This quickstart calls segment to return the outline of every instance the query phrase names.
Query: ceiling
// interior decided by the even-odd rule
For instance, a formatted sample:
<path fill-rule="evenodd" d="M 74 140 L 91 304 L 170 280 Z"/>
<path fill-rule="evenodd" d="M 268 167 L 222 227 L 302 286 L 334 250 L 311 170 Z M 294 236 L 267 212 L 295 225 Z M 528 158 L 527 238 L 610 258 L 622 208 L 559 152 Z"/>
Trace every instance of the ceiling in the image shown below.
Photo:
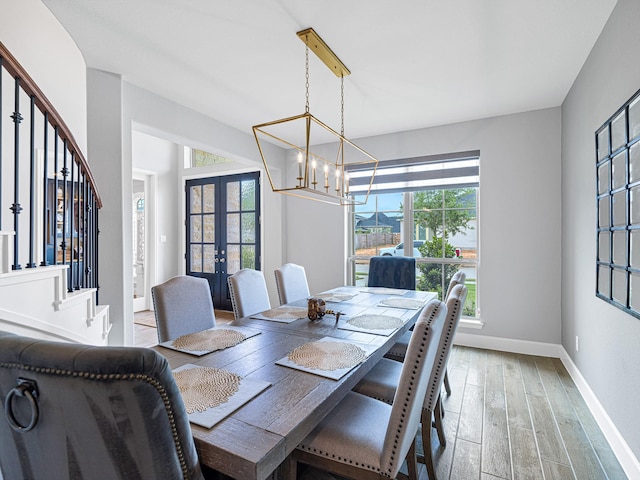
<path fill-rule="evenodd" d="M 557 106 L 563 101 L 615 5 L 616 0 L 399 0 L 118 0 L 42 0 L 76 41 L 89 67 L 121 74 L 126 81 L 196 110 L 250 134 L 252 125 L 303 113 L 305 105 L 305 48 L 295 32 L 312 26 L 352 72 L 345 80 L 345 136 L 356 138 Z M 323 63 L 310 53 L 310 112 L 338 131 L 340 126 L 340 81 Z"/>

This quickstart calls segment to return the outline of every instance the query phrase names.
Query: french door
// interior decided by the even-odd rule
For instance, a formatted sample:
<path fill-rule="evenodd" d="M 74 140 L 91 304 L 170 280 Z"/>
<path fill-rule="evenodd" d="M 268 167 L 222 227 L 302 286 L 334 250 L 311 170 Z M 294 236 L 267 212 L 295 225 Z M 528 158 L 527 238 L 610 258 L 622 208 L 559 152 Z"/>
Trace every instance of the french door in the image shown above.
<path fill-rule="evenodd" d="M 261 269 L 260 232 L 260 210 L 259 172 L 186 180 L 186 274 L 206 278 L 209 282 L 215 309 L 232 310 L 227 281 L 227 277 L 243 268 Z"/>

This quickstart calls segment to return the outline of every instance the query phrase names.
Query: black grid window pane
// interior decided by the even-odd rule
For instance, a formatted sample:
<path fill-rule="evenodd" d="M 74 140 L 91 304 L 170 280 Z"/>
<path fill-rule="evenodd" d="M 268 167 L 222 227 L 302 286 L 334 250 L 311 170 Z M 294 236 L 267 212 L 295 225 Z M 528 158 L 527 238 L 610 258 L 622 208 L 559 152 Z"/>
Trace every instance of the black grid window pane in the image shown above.
<path fill-rule="evenodd" d="M 596 174 L 597 241 L 596 256 L 596 296 L 635 316 L 640 318 L 640 90 L 620 108 L 595 132 Z"/>

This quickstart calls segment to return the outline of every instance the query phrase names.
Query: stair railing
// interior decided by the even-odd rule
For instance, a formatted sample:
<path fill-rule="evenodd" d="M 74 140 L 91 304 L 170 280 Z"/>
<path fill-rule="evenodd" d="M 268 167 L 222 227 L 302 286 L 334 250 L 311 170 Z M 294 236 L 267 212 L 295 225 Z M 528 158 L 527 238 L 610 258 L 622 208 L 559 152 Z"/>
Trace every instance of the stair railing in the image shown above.
<path fill-rule="evenodd" d="M 69 292 L 83 288 L 98 288 L 98 212 L 102 204 L 93 176 L 86 160 L 69 129 L 57 111 L 33 80 L 0 41 L 0 231 L 14 231 L 12 270 L 21 270 L 23 262 L 28 269 L 60 264 L 68 267 L 67 288 Z"/>

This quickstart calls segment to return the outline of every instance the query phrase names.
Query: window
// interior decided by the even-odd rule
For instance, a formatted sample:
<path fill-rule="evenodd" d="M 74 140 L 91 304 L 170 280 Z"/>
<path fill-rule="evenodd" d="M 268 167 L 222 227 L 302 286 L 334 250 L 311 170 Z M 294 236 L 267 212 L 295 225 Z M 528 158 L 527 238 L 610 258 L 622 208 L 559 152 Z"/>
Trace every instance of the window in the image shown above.
<path fill-rule="evenodd" d="M 635 316 L 640 318 L 640 90 L 595 132 L 597 188 L 596 201 L 597 209 L 597 221 L 596 296 Z"/>
<path fill-rule="evenodd" d="M 379 163 L 372 191 L 366 204 L 353 206 L 353 255 L 350 259 L 353 284 L 358 285 L 367 285 L 368 260 L 374 255 L 403 255 L 416 257 L 417 269 L 416 285 L 418 290 L 435 291 L 441 299 L 453 274 L 460 269 L 466 272 L 468 295 L 463 314 L 468 317 L 479 317 L 477 292 L 478 238 L 478 221 L 477 210 L 479 182 L 479 152 L 465 152 L 458 154 L 426 157 Z"/>
<path fill-rule="evenodd" d="M 191 168 L 215 165 L 221 163 L 227 163 L 233 161 L 225 157 L 201 150 L 197 149 L 186 148 L 185 151 L 186 155 L 185 168 Z"/>

